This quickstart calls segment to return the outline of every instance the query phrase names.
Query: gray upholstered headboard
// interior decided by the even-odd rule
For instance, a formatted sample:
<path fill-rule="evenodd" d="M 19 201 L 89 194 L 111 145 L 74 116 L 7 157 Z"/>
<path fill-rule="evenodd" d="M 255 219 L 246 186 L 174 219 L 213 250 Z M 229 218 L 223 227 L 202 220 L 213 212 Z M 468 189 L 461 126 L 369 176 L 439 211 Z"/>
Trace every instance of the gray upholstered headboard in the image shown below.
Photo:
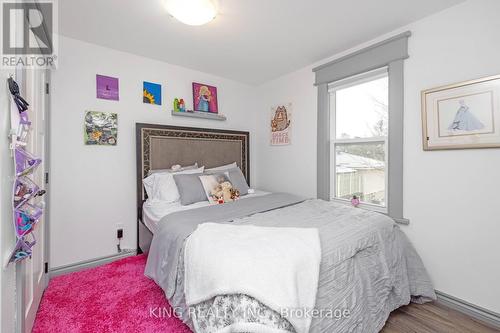
<path fill-rule="evenodd" d="M 137 188 L 137 203 L 138 219 L 141 218 L 143 201 L 147 198 L 141 181 L 147 176 L 150 170 L 170 168 L 174 164 L 191 165 L 196 162 L 201 166 L 208 168 L 236 162 L 245 176 L 250 185 L 249 140 L 249 132 L 228 130 L 183 127 L 164 125 L 137 123 L 136 128 Z"/>

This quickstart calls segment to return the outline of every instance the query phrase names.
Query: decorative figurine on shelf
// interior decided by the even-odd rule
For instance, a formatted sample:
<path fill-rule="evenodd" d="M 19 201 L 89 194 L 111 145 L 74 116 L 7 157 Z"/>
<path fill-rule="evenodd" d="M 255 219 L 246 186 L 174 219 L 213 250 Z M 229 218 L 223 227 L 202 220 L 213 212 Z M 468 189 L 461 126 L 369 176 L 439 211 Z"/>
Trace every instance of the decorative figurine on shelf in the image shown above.
<path fill-rule="evenodd" d="M 183 99 L 181 98 L 175 98 L 173 104 L 173 111 L 176 112 L 186 112 L 185 103 Z"/>
<path fill-rule="evenodd" d="M 357 207 L 359 206 L 360 202 L 359 198 L 355 195 L 354 195 L 351 200 L 351 202 L 352 206 Z"/>
<path fill-rule="evenodd" d="M 180 99 L 179 102 L 179 108 L 180 112 L 186 112 L 185 103 L 183 99 Z"/>
<path fill-rule="evenodd" d="M 180 112 L 179 106 L 179 102 L 178 98 L 175 98 L 173 102 L 173 111 L 176 112 Z"/>

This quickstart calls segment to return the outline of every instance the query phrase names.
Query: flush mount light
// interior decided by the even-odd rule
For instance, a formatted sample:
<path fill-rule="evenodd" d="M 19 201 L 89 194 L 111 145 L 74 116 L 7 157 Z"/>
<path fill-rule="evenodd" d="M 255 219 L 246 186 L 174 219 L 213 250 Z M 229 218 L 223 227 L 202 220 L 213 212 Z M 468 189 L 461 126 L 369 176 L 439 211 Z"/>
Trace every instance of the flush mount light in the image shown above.
<path fill-rule="evenodd" d="M 214 19 L 217 14 L 216 6 L 212 0 L 165 0 L 165 6 L 168 12 L 175 18 L 184 24 L 196 26 L 202 25 L 207 23 Z"/>

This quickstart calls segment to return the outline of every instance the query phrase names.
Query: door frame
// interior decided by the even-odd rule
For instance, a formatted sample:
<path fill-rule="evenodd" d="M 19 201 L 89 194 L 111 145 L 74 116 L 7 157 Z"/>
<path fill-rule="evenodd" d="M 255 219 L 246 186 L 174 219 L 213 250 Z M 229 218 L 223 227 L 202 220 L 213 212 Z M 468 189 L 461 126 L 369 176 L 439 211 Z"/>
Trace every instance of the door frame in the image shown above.
<path fill-rule="evenodd" d="M 51 118 L 50 118 L 52 86 L 52 69 L 45 69 L 45 85 L 44 83 L 45 104 L 44 116 L 45 122 L 45 147 L 44 151 L 45 153 L 44 159 L 45 167 L 44 184 L 46 192 L 44 196 L 45 205 L 44 210 L 44 221 L 45 247 L 44 252 L 45 256 L 44 260 L 45 280 L 44 291 L 48 285 L 50 278 L 49 271 L 50 273 L 50 174 L 51 176 L 50 167 L 50 150 L 51 136 L 50 127 Z"/>
<path fill-rule="evenodd" d="M 50 117 L 50 93 L 51 69 L 45 69 L 45 77 L 44 88 L 42 93 L 46 95 L 44 101 L 44 119 L 45 123 L 44 156 L 40 156 L 45 168 L 44 185 L 46 192 L 44 199 L 45 205 L 43 214 L 44 218 L 43 225 L 40 226 L 44 228 L 44 255 L 43 259 L 44 267 L 43 288 L 42 295 L 48 285 L 49 279 L 49 269 L 48 265 L 50 256 L 49 207 L 49 180 L 48 176 L 50 173 L 49 169 L 50 161 Z M 26 306 L 25 301 L 25 281 L 24 276 L 26 272 L 25 268 L 24 261 L 18 261 L 16 265 L 16 332 L 25 333 L 26 328 L 25 317 Z M 16 81 L 19 85 L 21 91 L 26 91 L 27 70 L 24 68 L 17 68 L 15 75 Z"/>

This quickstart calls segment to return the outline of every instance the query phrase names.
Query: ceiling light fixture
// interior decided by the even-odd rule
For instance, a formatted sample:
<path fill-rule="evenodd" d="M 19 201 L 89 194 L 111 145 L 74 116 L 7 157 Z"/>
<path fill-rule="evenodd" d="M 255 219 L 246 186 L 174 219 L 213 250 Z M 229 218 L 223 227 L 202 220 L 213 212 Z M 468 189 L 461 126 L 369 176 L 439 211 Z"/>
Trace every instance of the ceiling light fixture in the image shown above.
<path fill-rule="evenodd" d="M 188 25 L 197 26 L 205 24 L 213 20 L 217 14 L 216 6 L 212 0 L 165 0 L 165 6 L 168 12 L 175 18 L 181 22 Z"/>

